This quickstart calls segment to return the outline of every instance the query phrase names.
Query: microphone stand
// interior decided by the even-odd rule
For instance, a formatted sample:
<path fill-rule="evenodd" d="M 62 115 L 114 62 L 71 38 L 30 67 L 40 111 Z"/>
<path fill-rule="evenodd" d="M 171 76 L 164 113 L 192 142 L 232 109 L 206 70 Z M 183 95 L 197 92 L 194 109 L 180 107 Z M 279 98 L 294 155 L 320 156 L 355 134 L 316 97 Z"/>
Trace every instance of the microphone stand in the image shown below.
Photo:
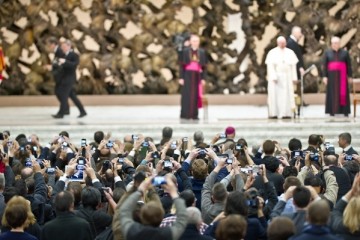
<path fill-rule="evenodd" d="M 301 84 L 301 98 L 300 113 L 300 117 L 303 118 L 304 116 L 303 110 L 304 100 L 303 98 L 304 94 L 304 76 L 308 73 L 314 68 L 317 67 L 313 64 L 303 72 L 305 73 L 301 75 L 301 80 L 300 78 Z"/>

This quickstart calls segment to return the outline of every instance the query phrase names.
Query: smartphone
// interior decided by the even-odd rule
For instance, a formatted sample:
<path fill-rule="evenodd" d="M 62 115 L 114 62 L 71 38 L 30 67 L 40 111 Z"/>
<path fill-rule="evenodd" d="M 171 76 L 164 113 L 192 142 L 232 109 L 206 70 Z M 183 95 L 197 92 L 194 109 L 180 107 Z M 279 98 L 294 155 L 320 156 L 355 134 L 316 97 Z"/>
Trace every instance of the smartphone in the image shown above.
<path fill-rule="evenodd" d="M 169 160 L 165 160 L 164 163 L 164 167 L 171 168 L 173 167 L 173 165 L 171 161 Z"/>
<path fill-rule="evenodd" d="M 171 149 L 176 149 L 177 147 L 177 142 L 175 141 L 173 141 L 170 146 Z"/>
<path fill-rule="evenodd" d="M 182 140 L 182 148 L 183 150 L 187 149 L 188 145 L 188 137 L 184 137 Z"/>
<path fill-rule="evenodd" d="M 235 149 L 237 151 L 243 150 L 242 149 L 242 144 L 236 144 Z"/>
<path fill-rule="evenodd" d="M 161 176 L 157 176 L 152 179 L 152 184 L 155 186 L 159 186 L 163 184 L 167 184 L 166 183 L 165 177 Z"/>
<path fill-rule="evenodd" d="M 133 140 L 135 141 L 139 139 L 139 137 L 137 135 L 133 134 L 132 137 Z"/>
<path fill-rule="evenodd" d="M 86 147 L 87 143 L 86 144 L 86 139 L 81 139 L 81 147 Z"/>
<path fill-rule="evenodd" d="M 261 168 L 260 165 L 253 165 L 252 170 L 252 172 L 258 174 L 259 173 Z"/>
<path fill-rule="evenodd" d="M 160 156 L 158 152 L 156 151 L 151 154 L 151 155 L 153 159 L 161 158 L 160 157 Z"/>
<path fill-rule="evenodd" d="M 226 163 L 227 164 L 232 164 L 233 162 L 233 158 L 227 158 Z"/>
<path fill-rule="evenodd" d="M 25 166 L 28 167 L 32 167 L 32 162 L 31 158 L 26 158 L 25 161 Z"/>
<path fill-rule="evenodd" d="M 101 170 L 105 171 L 111 168 L 111 162 L 109 160 L 105 160 L 103 163 L 103 169 Z"/>
<path fill-rule="evenodd" d="M 220 133 L 219 136 L 220 139 L 224 139 L 228 137 L 227 136 L 226 133 Z"/>
<path fill-rule="evenodd" d="M 144 141 L 142 144 L 143 147 L 149 147 L 149 142 L 148 141 Z"/>
<path fill-rule="evenodd" d="M 78 165 L 85 165 L 86 162 L 84 158 L 79 158 L 77 161 Z"/>
<path fill-rule="evenodd" d="M 2 132 L 0 134 L 0 140 L 4 140 L 4 136 Z"/>
<path fill-rule="evenodd" d="M 119 156 L 117 163 L 119 164 L 123 164 L 124 162 L 124 158 L 120 158 Z"/>
<path fill-rule="evenodd" d="M 55 172 L 55 168 L 47 168 L 46 172 L 48 173 L 46 174 L 54 174 Z"/>

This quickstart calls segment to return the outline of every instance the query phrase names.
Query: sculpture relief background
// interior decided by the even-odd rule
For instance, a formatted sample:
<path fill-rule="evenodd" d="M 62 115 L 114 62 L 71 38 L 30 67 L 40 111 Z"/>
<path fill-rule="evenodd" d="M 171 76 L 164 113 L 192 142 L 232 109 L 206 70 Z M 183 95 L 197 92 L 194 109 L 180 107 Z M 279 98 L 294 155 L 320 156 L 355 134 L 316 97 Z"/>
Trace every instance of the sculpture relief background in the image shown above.
<path fill-rule="evenodd" d="M 264 60 L 266 53 L 276 45 L 275 40 L 281 34 L 288 36 L 293 25 L 302 26 L 305 36 L 302 42 L 306 67 L 314 64 L 318 67 L 305 77 L 305 92 L 321 92 L 324 88 L 320 81 L 321 57 L 329 42 L 331 36 L 336 35 L 342 37 L 342 45 L 350 51 L 352 58 L 355 78 L 359 72 L 360 30 L 360 2 L 356 0 L 350 1 L 320 0 L 181 0 L 175 1 L 163 0 L 18 0 L 0 1 L 0 44 L 3 48 L 6 56 L 7 64 L 5 79 L 0 86 L 0 95 L 30 95 L 53 94 L 54 82 L 50 73 L 44 70 L 43 66 L 51 61 L 52 55 L 46 52 L 45 41 L 49 36 L 64 37 L 73 41 L 75 50 L 80 54 L 77 89 L 80 94 L 174 94 L 179 92 L 177 54 L 173 37 L 186 31 L 199 34 L 203 45 L 209 55 L 207 93 L 240 94 L 266 93 L 266 71 Z"/>

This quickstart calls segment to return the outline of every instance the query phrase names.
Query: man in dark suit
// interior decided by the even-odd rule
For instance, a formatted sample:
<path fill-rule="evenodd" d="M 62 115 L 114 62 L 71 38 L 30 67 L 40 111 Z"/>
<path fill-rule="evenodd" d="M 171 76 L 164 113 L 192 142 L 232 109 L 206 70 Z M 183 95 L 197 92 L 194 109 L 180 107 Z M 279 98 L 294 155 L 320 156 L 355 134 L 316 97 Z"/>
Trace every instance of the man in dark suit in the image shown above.
<path fill-rule="evenodd" d="M 58 100 L 60 101 L 60 96 L 58 95 L 59 91 L 58 89 L 60 86 L 62 76 L 61 73 L 61 69 L 59 63 L 59 58 L 64 58 L 64 54 L 61 49 L 58 42 L 58 39 L 54 37 L 51 37 L 47 39 L 47 45 L 48 51 L 54 54 L 54 57 L 51 63 L 51 65 L 47 65 L 46 68 L 47 70 L 51 71 L 55 81 L 55 93 Z M 68 115 L 70 114 L 69 109 L 67 109 L 64 114 L 64 115 Z"/>
<path fill-rule="evenodd" d="M 58 59 L 57 64 L 59 68 L 59 77 L 58 75 L 59 82 L 57 82 L 55 90 L 55 94 L 57 95 L 60 102 L 60 108 L 57 114 L 52 116 L 55 118 L 61 118 L 65 115 L 69 108 L 68 100 L 69 96 L 80 112 L 79 118 L 86 116 L 86 112 L 83 106 L 77 96 L 74 87 L 75 82 L 76 84 L 76 69 L 79 62 L 79 56 L 72 50 L 71 45 L 71 40 L 66 40 L 61 43 L 61 49 L 64 55 Z"/>
<path fill-rule="evenodd" d="M 352 138 L 350 133 L 346 132 L 345 133 L 341 133 L 338 138 L 340 139 L 338 141 L 339 147 L 343 148 L 343 153 L 350 156 L 351 155 L 355 154 L 358 155 L 358 152 L 354 150 L 352 146 L 351 145 L 351 140 Z"/>
<path fill-rule="evenodd" d="M 301 93 L 301 83 L 300 81 L 301 77 L 304 73 L 304 68 L 303 53 L 301 47 L 298 43 L 298 41 L 303 37 L 302 32 L 300 27 L 296 26 L 295 25 L 292 29 L 290 37 L 287 39 L 287 43 L 286 47 L 294 51 L 295 54 L 298 60 L 296 67 L 297 73 L 297 78 L 299 81 L 297 85 L 297 90 L 296 92 L 300 97 Z M 309 105 L 304 103 L 304 107 Z M 300 114 L 300 111 L 298 111 L 298 114 Z"/>
<path fill-rule="evenodd" d="M 58 240 L 68 239 L 85 240 L 92 240 L 95 236 L 91 236 L 91 229 L 89 223 L 85 220 L 81 218 L 76 216 L 73 212 L 74 204 L 74 198 L 72 194 L 68 191 L 62 191 L 56 196 L 55 201 L 55 205 L 57 216 L 55 219 L 45 224 L 42 231 L 42 235 L 41 239 L 46 240 Z"/>

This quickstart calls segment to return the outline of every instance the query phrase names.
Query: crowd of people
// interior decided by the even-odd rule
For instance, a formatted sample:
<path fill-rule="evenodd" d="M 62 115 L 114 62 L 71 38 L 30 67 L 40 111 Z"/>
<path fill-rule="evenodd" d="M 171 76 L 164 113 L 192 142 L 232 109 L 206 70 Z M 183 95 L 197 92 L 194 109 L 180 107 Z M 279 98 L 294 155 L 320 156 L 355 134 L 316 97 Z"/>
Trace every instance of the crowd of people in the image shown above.
<path fill-rule="evenodd" d="M 288 239 L 360 239 L 360 176 L 359 171 L 360 157 L 351 145 L 351 133 L 340 133 L 337 145 L 344 151 L 336 153 L 334 143 L 327 142 L 323 135 L 310 134 L 306 148 L 297 138 L 289 139 L 288 146 L 284 147 L 274 140 L 265 140 L 260 147 L 250 147 L 244 138 L 236 139 L 236 128 L 228 126 L 223 133 L 216 134 L 210 142 L 205 142 L 203 132 L 198 131 L 180 139 L 173 139 L 173 129 L 167 126 L 163 129 L 161 142 L 155 143 L 152 137 L 140 134 L 117 137 L 101 131 L 95 132 L 92 142 L 82 139 L 79 144 L 72 142 L 68 132 L 62 131 L 50 143 L 43 144 L 36 134 L 13 136 L 8 130 L 0 133 L 0 202 L 1 230 L 0 239 L 35 240 L 75 239 L 79 240 L 102 239 L 175 239 L 216 239 L 220 240 L 261 239 L 277 240 Z"/>

